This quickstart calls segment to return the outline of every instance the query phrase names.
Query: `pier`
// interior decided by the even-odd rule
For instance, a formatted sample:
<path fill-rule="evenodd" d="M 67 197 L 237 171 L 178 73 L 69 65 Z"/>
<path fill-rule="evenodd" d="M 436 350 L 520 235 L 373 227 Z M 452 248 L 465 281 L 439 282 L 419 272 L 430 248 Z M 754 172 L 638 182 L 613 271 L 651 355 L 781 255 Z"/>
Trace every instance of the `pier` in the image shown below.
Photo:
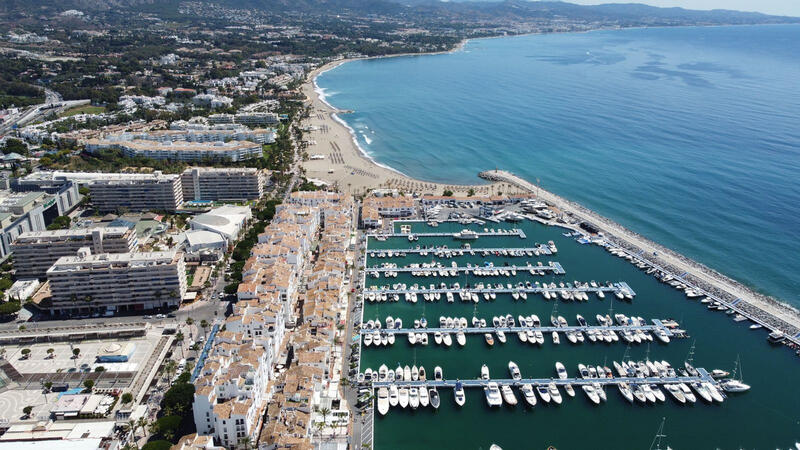
<path fill-rule="evenodd" d="M 465 240 L 473 240 L 479 237 L 498 237 L 496 236 L 504 237 L 516 236 L 522 239 L 526 239 L 527 237 L 523 230 L 515 228 L 506 230 L 505 229 L 490 231 L 479 232 L 477 231 L 471 231 L 471 234 L 475 237 L 459 237 L 459 232 L 407 233 L 387 233 L 367 234 L 367 238 L 374 238 L 378 240 L 395 237 L 407 238 L 412 237 L 448 237 Z"/>
<path fill-rule="evenodd" d="M 571 385 L 576 386 L 597 384 L 606 385 L 614 385 L 625 383 L 630 385 L 637 384 L 653 384 L 657 385 L 702 382 L 708 382 L 716 385 L 717 383 L 705 369 L 697 368 L 698 376 L 656 377 L 625 377 L 603 378 L 568 378 L 564 379 L 554 378 L 524 378 L 520 380 L 508 379 L 492 379 L 488 380 L 476 379 L 452 380 L 448 379 L 439 381 L 430 380 L 422 381 L 371 381 L 372 388 L 388 387 L 393 384 L 399 387 L 454 388 L 457 382 L 461 383 L 464 388 L 470 388 L 485 387 L 491 382 L 503 385 L 520 386 L 524 384 L 530 384 L 534 386 L 548 385 L 552 383 L 558 386 Z"/>
<path fill-rule="evenodd" d="M 496 271 L 500 270 L 509 271 L 528 271 L 532 270 L 537 271 L 551 272 L 555 275 L 562 275 L 566 273 L 560 263 L 551 261 L 548 265 L 524 265 L 494 266 L 463 266 L 449 267 L 445 266 L 425 267 L 371 267 L 364 269 L 372 274 L 379 273 L 399 273 L 422 272 L 431 272 L 430 276 L 445 276 L 444 271 L 450 276 L 450 272 L 466 273 L 471 273 L 477 276 L 506 276 L 504 275 L 485 275 L 475 274 L 476 271 Z"/>
<path fill-rule="evenodd" d="M 404 254 L 421 254 L 423 255 L 432 254 L 437 257 L 441 253 L 453 256 L 462 256 L 468 254 L 472 256 L 506 256 L 511 257 L 552 255 L 552 253 L 547 245 L 541 244 L 537 247 L 533 247 L 469 248 L 460 247 L 456 248 L 439 247 L 415 248 L 372 249 L 367 252 L 370 258 L 381 258 L 385 257 L 392 258 L 400 256 Z"/>
<path fill-rule="evenodd" d="M 453 294 L 464 293 L 474 293 L 478 294 L 489 293 L 503 294 L 504 293 L 510 294 L 514 292 L 524 292 L 527 294 L 539 294 L 545 292 L 552 294 L 558 294 L 563 291 L 571 293 L 578 292 L 594 293 L 601 292 L 628 292 L 632 297 L 636 295 L 632 288 L 625 282 L 612 283 L 612 286 L 585 287 L 539 287 L 485 288 L 481 289 L 472 287 L 468 288 L 437 288 L 429 289 L 425 288 L 415 289 L 400 289 L 396 288 L 374 289 L 366 289 L 362 291 L 365 296 L 372 294 L 405 294 L 436 293 L 445 294 L 449 292 Z"/>
<path fill-rule="evenodd" d="M 603 326 L 599 325 L 577 326 L 550 326 L 530 327 L 526 326 L 504 327 L 496 327 L 492 326 L 482 327 L 451 328 L 433 327 L 426 328 L 376 329 L 360 329 L 361 335 L 370 334 L 385 334 L 406 335 L 411 333 L 420 334 L 433 334 L 437 332 L 445 334 L 454 334 L 458 332 L 462 332 L 466 334 L 474 334 L 495 333 L 499 331 L 506 333 L 515 333 L 529 331 L 554 332 L 597 331 L 648 331 L 663 330 L 670 338 L 674 335 L 672 331 L 664 325 L 660 320 L 654 319 L 652 325 L 615 325 Z"/>

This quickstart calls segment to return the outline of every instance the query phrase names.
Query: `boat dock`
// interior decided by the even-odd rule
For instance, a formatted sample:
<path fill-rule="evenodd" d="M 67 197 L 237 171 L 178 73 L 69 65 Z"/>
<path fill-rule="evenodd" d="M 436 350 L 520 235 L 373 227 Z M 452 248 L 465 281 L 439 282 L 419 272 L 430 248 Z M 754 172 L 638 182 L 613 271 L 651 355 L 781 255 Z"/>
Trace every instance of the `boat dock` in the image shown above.
<path fill-rule="evenodd" d="M 510 294 L 514 292 L 524 292 L 530 294 L 539 294 L 545 292 L 552 294 L 558 294 L 563 291 L 572 293 L 577 292 L 595 293 L 600 292 L 626 292 L 633 296 L 637 295 L 626 282 L 617 282 L 609 286 L 587 287 L 557 287 L 553 288 L 547 287 L 539 287 L 485 288 L 445 288 L 423 289 L 398 289 L 394 288 L 376 289 L 367 289 L 363 290 L 363 295 L 375 294 L 438 293 L 442 294 L 451 293 L 456 294 L 460 292 L 465 293 L 474 293 L 478 294 L 489 293 L 503 294 L 504 293 Z"/>
<path fill-rule="evenodd" d="M 521 386 L 523 384 L 529 384 L 536 386 L 554 384 L 561 386 L 569 384 L 575 386 L 598 384 L 605 385 L 615 385 L 623 383 L 632 384 L 654 384 L 658 385 L 669 384 L 703 382 L 718 384 L 704 368 L 697 368 L 698 376 L 656 377 L 641 377 L 587 378 L 568 378 L 564 379 L 554 378 L 536 378 L 516 380 L 510 379 L 496 379 L 484 380 L 480 379 L 448 380 L 436 381 L 432 380 L 420 381 L 371 381 L 373 388 L 387 387 L 393 385 L 401 387 L 454 388 L 457 382 L 461 383 L 464 388 L 472 388 L 485 387 L 491 382 L 503 385 Z"/>
<path fill-rule="evenodd" d="M 386 233 L 368 234 L 367 238 L 374 238 L 379 240 L 387 238 L 398 237 L 404 238 L 415 237 L 450 237 L 458 239 L 459 232 L 441 232 L 437 233 Z M 504 229 L 480 232 L 476 231 L 470 232 L 475 238 L 479 237 L 516 236 L 522 239 L 526 239 L 527 237 L 523 230 L 515 228 L 506 230 Z M 463 237 L 462 240 L 474 240 L 470 237 Z"/>
<path fill-rule="evenodd" d="M 460 331 L 466 334 L 474 334 L 495 333 L 499 331 L 506 333 L 517 333 L 523 331 L 538 331 L 550 333 L 550 332 L 601 331 L 605 330 L 612 331 L 654 331 L 658 329 L 663 330 L 669 337 L 673 337 L 673 332 L 668 328 L 658 319 L 652 319 L 653 325 L 618 325 L 602 326 L 598 325 L 580 326 L 565 326 L 561 327 L 551 326 L 529 327 L 525 326 L 521 327 L 496 327 L 492 326 L 482 327 L 450 328 L 431 327 L 427 328 L 373 329 L 361 329 L 360 334 L 387 334 L 404 335 L 412 333 L 419 334 L 425 333 L 432 334 L 436 332 L 454 334 Z"/>
<path fill-rule="evenodd" d="M 527 256 L 537 256 L 536 252 L 538 252 L 538 256 L 553 254 L 547 245 L 541 244 L 537 247 L 527 247 L 479 248 L 465 248 L 461 247 L 455 248 L 439 247 L 417 248 L 372 249 L 367 252 L 370 258 L 397 257 L 403 254 L 421 254 L 425 255 L 430 254 L 437 256 L 437 253 L 441 253 L 448 254 L 452 256 L 463 256 L 454 254 L 459 253 L 463 253 L 463 255 L 480 256 L 506 256 L 510 257 Z"/>
<path fill-rule="evenodd" d="M 477 276 L 488 276 L 475 274 L 476 271 L 495 271 L 499 270 L 510 271 L 527 271 L 532 270 L 545 272 L 550 271 L 554 275 L 562 275 L 566 273 L 560 263 L 551 261 L 548 265 L 520 265 L 498 266 L 463 266 L 449 267 L 445 266 L 433 267 L 371 267 L 364 269 L 368 272 L 373 273 L 399 273 L 422 272 L 431 272 L 430 276 L 443 276 L 442 272 L 472 273 Z M 490 275 L 493 276 L 501 276 L 499 275 Z"/>

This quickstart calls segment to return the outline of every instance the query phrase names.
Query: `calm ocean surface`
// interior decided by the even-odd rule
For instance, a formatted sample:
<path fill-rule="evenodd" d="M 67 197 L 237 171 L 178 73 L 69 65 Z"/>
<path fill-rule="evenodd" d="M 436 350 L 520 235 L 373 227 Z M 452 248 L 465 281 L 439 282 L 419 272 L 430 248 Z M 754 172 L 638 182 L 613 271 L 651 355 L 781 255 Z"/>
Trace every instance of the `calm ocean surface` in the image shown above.
<path fill-rule="evenodd" d="M 477 172 L 495 167 L 508 169 L 533 180 L 540 179 L 542 187 L 583 204 L 652 239 L 719 270 L 762 291 L 800 307 L 800 103 L 800 25 L 781 26 L 649 29 L 530 36 L 470 41 L 463 51 L 447 54 L 350 62 L 320 76 L 317 81 L 332 105 L 356 111 L 343 117 L 356 132 L 360 146 L 377 161 L 411 176 L 436 182 L 477 183 Z"/>

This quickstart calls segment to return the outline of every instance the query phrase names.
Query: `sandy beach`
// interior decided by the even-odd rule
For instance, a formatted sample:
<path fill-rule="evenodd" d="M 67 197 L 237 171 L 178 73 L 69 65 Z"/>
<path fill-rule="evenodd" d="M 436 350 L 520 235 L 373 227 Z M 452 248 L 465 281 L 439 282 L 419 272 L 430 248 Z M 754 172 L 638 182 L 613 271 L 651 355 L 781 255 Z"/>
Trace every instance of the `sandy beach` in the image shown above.
<path fill-rule="evenodd" d="M 471 188 L 476 195 L 491 195 L 496 193 L 525 192 L 521 189 L 507 183 L 488 184 L 479 182 L 474 185 L 450 185 L 416 180 L 389 168 L 381 166 L 366 156 L 356 144 L 352 133 L 341 121 L 337 120 L 337 115 L 348 113 L 333 108 L 322 100 L 316 89 L 314 80 L 320 74 L 350 60 L 342 60 L 327 64 L 311 72 L 301 89 L 307 98 L 311 109 L 310 118 L 302 123 L 306 131 L 303 139 L 309 144 L 306 150 L 310 158 L 302 164 L 308 179 L 323 181 L 344 191 L 358 195 L 375 188 L 393 188 L 406 193 L 441 195 L 446 190 L 450 190 L 457 196 L 466 196 Z M 315 155 L 321 155 L 323 159 L 311 159 Z"/>

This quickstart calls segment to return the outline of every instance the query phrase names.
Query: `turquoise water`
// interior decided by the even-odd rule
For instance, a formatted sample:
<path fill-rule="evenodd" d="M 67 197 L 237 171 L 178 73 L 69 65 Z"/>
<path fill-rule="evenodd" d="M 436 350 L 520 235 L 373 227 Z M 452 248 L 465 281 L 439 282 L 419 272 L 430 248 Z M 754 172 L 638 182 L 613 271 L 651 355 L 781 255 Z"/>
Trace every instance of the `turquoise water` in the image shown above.
<path fill-rule="evenodd" d="M 719 270 L 766 293 L 800 306 L 800 183 L 796 174 L 800 173 L 800 25 L 779 26 L 642 29 L 571 34 L 542 35 L 470 41 L 463 51 L 447 54 L 350 62 L 318 77 L 318 83 L 334 106 L 356 111 L 343 117 L 356 132 L 360 146 L 377 161 L 424 180 L 458 183 L 477 182 L 476 172 L 496 167 L 511 170 L 531 180 L 540 179 L 542 187 L 583 204 L 652 239 Z"/>
<path fill-rule="evenodd" d="M 392 408 L 386 416 L 376 416 L 375 446 L 377 450 L 418 448 L 433 449 L 487 449 L 494 442 L 506 449 L 543 449 L 552 444 L 560 450 L 593 448 L 648 449 L 663 417 L 667 442 L 673 449 L 763 449 L 788 448 L 800 438 L 796 357 L 786 348 L 767 345 L 765 331 L 748 329 L 749 322 L 735 323 L 723 312 L 711 312 L 696 300 L 692 300 L 597 246 L 583 245 L 561 235 L 562 230 L 528 222 L 520 224 L 528 238 L 485 237 L 473 242 L 472 247 L 530 247 L 536 242 L 556 241 L 559 252 L 552 256 L 512 258 L 471 256 L 440 260 L 444 265 L 491 262 L 496 264 L 557 261 L 563 265 L 566 275 L 537 277 L 519 272 L 516 281 L 626 281 L 638 294 L 631 303 L 619 301 L 607 294 L 605 301 L 591 295 L 588 302 L 545 301 L 543 297 L 531 295 L 527 301 L 514 302 L 510 295 L 499 295 L 493 302 L 461 303 L 457 296 L 455 302 L 419 303 L 366 303 L 363 319 L 385 319 L 387 315 L 401 318 L 407 327 L 423 315 L 432 323 L 438 323 L 438 316 L 480 317 L 488 319 L 499 314 L 527 315 L 535 313 L 546 324 L 556 304 L 558 313 L 574 324 L 578 313 L 594 324 L 595 314 L 612 311 L 646 318 L 674 318 L 690 333 L 691 339 L 673 339 L 670 344 L 631 345 L 630 358 L 664 360 L 680 367 L 696 339 L 695 363 L 698 367 L 731 369 L 740 354 L 745 382 L 752 386 L 751 392 L 731 395 L 723 404 L 707 405 L 700 400 L 692 406 L 681 406 L 669 397 L 665 403 L 647 406 L 629 405 L 614 388 L 607 388 L 608 402 L 594 407 L 579 389 L 575 398 L 565 397 L 561 406 L 547 406 L 540 400 L 533 409 L 522 406 L 522 396 L 517 392 L 518 406 L 490 410 L 480 389 L 466 389 L 467 404 L 461 409 L 454 403 L 451 390 L 440 389 L 442 404 L 438 410 Z M 574 377 L 578 363 L 612 366 L 612 360 L 621 361 L 627 349 L 624 343 L 588 343 L 573 346 L 561 335 L 561 345 L 555 346 L 548 334 L 542 347 L 521 343 L 515 335 L 507 335 L 507 343 L 488 348 L 481 335 L 468 336 L 464 348 L 435 346 L 432 339 L 427 347 L 409 345 L 403 336 L 391 348 L 364 347 L 360 367 L 376 369 L 383 363 L 393 369 L 398 365 L 425 365 L 430 377 L 436 364 L 442 367 L 446 379 L 478 378 L 481 364 L 487 364 L 494 378 L 507 378 L 507 364 L 510 359 L 518 364 L 524 377 L 555 377 L 554 363 L 560 360 Z M 366 279 L 367 286 L 400 283 L 465 283 L 463 276 L 438 280 L 401 274 L 396 278 Z M 370 239 L 369 248 L 408 248 L 408 240 L 397 238 L 381 242 Z M 461 243 L 449 238 L 422 238 L 413 245 L 446 245 L 453 249 Z M 390 260 L 401 265 L 417 262 L 430 262 L 435 257 L 408 256 Z M 443 224 L 431 231 L 453 231 L 463 227 L 456 224 Z M 388 262 L 388 258 L 368 259 L 367 266 Z M 414 224 L 415 233 L 428 227 L 424 224 Z M 505 277 L 492 282 L 509 282 Z"/>

